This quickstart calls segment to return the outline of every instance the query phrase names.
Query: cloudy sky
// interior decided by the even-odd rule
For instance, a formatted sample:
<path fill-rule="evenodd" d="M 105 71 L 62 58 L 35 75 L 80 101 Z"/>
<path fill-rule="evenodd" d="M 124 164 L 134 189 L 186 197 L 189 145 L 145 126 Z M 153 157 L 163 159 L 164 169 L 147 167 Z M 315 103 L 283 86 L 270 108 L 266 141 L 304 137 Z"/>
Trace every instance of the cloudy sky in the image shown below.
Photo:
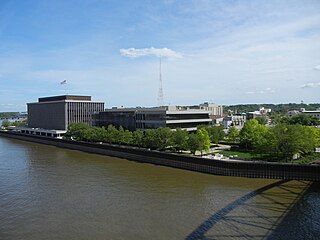
<path fill-rule="evenodd" d="M 164 103 L 174 105 L 196 104 L 207 101 L 223 104 L 258 103 L 320 102 L 320 0 L 267 0 L 240 1 L 230 0 L 151 0 L 147 1 L 141 0 L 124 1 L 118 0 L 0 0 L 0 111 L 22 111 L 26 109 L 25 103 L 37 101 L 38 97 L 66 94 L 77 94 L 92 95 L 94 100 L 106 101 L 106 107 L 119 106 L 157 106 L 159 82 L 159 57 L 162 57 L 162 71 Z M 67 80 L 67 84 L 61 85 L 62 80 Z"/>

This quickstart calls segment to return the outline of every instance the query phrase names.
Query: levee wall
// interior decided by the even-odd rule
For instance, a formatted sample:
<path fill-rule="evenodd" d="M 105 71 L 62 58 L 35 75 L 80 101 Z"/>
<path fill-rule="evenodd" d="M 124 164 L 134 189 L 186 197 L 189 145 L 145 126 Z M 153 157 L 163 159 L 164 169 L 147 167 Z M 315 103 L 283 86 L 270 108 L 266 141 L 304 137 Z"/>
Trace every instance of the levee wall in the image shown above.
<path fill-rule="evenodd" d="M 67 140 L 57 139 L 46 137 L 30 135 L 26 135 L 12 132 L 7 132 L 1 131 L 0 136 L 13 138 L 26 141 L 34 142 L 42 144 L 52 145 L 58 147 L 105 155 L 137 161 L 189 170 L 217 175 L 256 178 L 267 178 L 276 179 L 297 180 L 320 181 L 320 165 L 311 165 L 289 164 L 281 163 L 259 162 L 233 161 L 229 161 L 206 159 L 198 157 L 179 154 L 167 153 L 132 147 L 106 144 L 100 144 Z"/>

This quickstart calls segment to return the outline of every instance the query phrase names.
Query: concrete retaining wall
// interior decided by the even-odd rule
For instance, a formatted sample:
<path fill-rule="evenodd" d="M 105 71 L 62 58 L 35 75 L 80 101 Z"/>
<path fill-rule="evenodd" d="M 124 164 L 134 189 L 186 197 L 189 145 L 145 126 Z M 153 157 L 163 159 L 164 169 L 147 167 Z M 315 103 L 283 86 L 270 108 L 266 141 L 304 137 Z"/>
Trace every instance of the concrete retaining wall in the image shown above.
<path fill-rule="evenodd" d="M 149 151 L 145 149 L 123 146 L 104 144 L 99 144 L 57 139 L 46 137 L 18 134 L 18 133 L 0 131 L 0 136 L 8 137 L 17 139 L 27 141 L 50 145 L 70 149 L 122 158 L 143 162 L 189 170 L 218 175 L 257 178 L 267 178 L 278 179 L 297 180 L 320 181 L 320 165 L 304 165 L 279 163 L 257 162 L 247 162 L 229 161 L 206 159 L 198 157 L 167 153 L 155 151 Z"/>

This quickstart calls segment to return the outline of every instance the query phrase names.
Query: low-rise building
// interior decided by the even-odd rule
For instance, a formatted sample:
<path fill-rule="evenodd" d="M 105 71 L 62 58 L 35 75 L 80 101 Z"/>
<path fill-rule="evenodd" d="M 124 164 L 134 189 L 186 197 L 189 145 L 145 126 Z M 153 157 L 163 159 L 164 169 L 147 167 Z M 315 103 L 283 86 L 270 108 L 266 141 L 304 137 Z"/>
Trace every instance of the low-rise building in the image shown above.
<path fill-rule="evenodd" d="M 174 106 L 169 106 L 165 107 L 145 108 L 118 108 L 108 109 L 100 113 L 95 116 L 95 122 L 96 126 L 107 126 L 111 124 L 118 127 L 121 126 L 126 129 L 133 131 L 138 130 L 142 130 L 162 128 L 167 127 L 173 129 L 181 128 L 190 131 L 196 130 L 198 125 L 208 125 L 211 123 L 212 119 L 209 118 L 209 112 L 204 110 L 194 109 L 185 110 Z"/>
<path fill-rule="evenodd" d="M 246 119 L 249 120 L 254 119 L 258 117 L 262 117 L 263 118 L 268 122 L 270 121 L 269 115 L 267 114 L 271 113 L 271 109 L 266 109 L 263 107 L 262 107 L 257 111 L 247 112 L 246 115 Z"/>
<path fill-rule="evenodd" d="M 320 119 L 320 108 L 319 108 L 316 110 L 310 111 L 310 110 L 308 111 L 303 108 L 300 110 L 300 113 L 305 114 L 312 116 L 314 116 Z"/>
<path fill-rule="evenodd" d="M 175 107 L 178 108 L 180 110 L 199 110 L 208 111 L 210 116 L 216 117 L 220 117 L 223 116 L 223 106 L 213 103 L 208 102 L 204 102 L 204 103 L 198 105 L 186 106 L 179 106 Z"/>
<path fill-rule="evenodd" d="M 239 129 L 243 127 L 243 126 L 246 121 L 246 115 L 244 114 L 232 114 L 234 115 L 225 116 L 223 119 L 222 124 L 225 129 L 227 129 L 234 126 L 235 127 Z"/>
<path fill-rule="evenodd" d="M 305 108 L 301 108 L 298 112 L 298 110 L 292 110 L 287 112 L 287 116 L 290 117 L 292 117 L 298 114 L 304 114 L 312 116 L 314 116 L 320 119 L 320 108 L 319 108 L 315 110 L 305 110 Z"/>
<path fill-rule="evenodd" d="M 19 127 L 12 126 L 7 128 L 9 129 L 7 130 L 11 131 L 25 134 L 29 134 L 33 135 L 49 137 L 60 138 L 64 137 L 63 136 L 66 132 L 66 130 L 52 130 L 37 128 L 23 127 L 17 126 Z"/>
<path fill-rule="evenodd" d="M 296 115 L 302 113 L 300 111 L 296 110 L 292 110 L 287 112 L 287 116 L 291 118 L 292 117 Z"/>

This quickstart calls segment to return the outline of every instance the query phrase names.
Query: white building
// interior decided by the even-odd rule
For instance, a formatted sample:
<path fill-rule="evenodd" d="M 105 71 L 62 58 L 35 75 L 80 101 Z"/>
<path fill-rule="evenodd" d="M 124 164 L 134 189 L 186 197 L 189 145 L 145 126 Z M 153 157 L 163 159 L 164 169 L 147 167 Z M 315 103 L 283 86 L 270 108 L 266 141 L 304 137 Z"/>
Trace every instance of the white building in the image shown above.
<path fill-rule="evenodd" d="M 206 102 L 204 103 L 199 105 L 200 109 L 207 111 L 209 111 L 211 116 L 223 116 L 223 107 L 220 105 L 219 105 L 212 103 Z"/>
<path fill-rule="evenodd" d="M 222 125 L 223 125 L 225 129 L 227 129 L 234 126 L 235 127 L 239 129 L 241 129 L 246 121 L 246 115 L 242 114 L 233 114 L 235 115 L 230 115 L 223 118 Z"/>

